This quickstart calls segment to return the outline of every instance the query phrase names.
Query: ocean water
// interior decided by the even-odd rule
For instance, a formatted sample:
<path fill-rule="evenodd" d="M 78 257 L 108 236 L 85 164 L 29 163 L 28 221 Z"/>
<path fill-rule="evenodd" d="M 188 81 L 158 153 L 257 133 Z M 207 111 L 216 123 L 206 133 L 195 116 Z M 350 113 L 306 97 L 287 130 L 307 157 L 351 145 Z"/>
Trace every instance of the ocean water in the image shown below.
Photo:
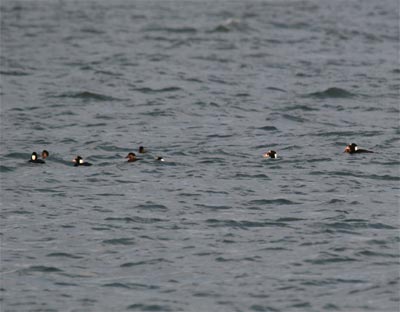
<path fill-rule="evenodd" d="M 399 311 L 399 163 L 399 4 L 397 0 L 311 1 L 200 1 L 58 0 L 19 1 L 3 0 L 1 4 L 1 165 L 1 240 L 0 311 L 21 311 L 283 311 Z M 46 149 L 51 153 L 45 165 L 29 165 L 30 154 Z M 376 153 L 348 155 L 342 152 L 350 141 Z M 136 152 L 141 144 L 149 151 L 136 163 L 126 163 L 127 152 Z M 94 165 L 90 167 L 73 167 L 71 160 L 78 154 Z M 263 159 L 262 154 L 271 149 L 278 151 L 278 159 Z M 153 160 L 162 155 L 166 161 L 162 163 Z"/>

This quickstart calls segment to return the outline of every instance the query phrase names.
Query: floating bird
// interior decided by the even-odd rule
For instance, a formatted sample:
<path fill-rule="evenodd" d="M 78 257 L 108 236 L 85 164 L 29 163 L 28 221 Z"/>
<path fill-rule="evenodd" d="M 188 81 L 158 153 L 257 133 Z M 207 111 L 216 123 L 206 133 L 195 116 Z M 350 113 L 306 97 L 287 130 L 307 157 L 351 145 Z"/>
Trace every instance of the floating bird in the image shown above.
<path fill-rule="evenodd" d="M 269 152 L 263 154 L 263 157 L 266 158 L 273 158 L 273 159 L 277 158 L 277 153 L 273 150 L 272 150 L 268 151 Z"/>
<path fill-rule="evenodd" d="M 350 154 L 357 153 L 375 153 L 372 151 L 358 148 L 357 144 L 353 143 L 352 143 L 348 145 L 347 145 L 344 151 L 345 152 Z"/>
<path fill-rule="evenodd" d="M 140 158 L 137 158 L 135 153 L 131 152 L 124 158 L 128 158 L 128 162 L 134 162 L 138 160 L 140 160 Z"/>
<path fill-rule="evenodd" d="M 37 153 L 35 152 L 33 152 L 31 156 L 31 159 L 29 161 L 30 163 L 34 163 L 43 164 L 45 163 L 45 161 L 41 159 L 38 159 Z"/>
<path fill-rule="evenodd" d="M 91 166 L 92 164 L 88 162 L 84 162 L 84 161 L 81 156 L 77 156 L 74 160 L 73 158 L 73 162 L 76 164 L 74 164 L 75 168 L 77 166 Z"/>

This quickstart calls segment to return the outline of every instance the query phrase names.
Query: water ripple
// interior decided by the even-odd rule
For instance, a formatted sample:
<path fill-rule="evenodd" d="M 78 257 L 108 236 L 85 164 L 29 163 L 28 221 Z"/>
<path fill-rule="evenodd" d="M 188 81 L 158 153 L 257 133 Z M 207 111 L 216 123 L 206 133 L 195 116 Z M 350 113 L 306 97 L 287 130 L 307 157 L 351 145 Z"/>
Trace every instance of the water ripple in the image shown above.
<path fill-rule="evenodd" d="M 332 98 L 351 98 L 355 96 L 357 96 L 356 95 L 344 89 L 335 87 L 331 87 L 323 91 L 315 92 L 305 95 L 305 97 L 312 97 L 321 99 Z"/>

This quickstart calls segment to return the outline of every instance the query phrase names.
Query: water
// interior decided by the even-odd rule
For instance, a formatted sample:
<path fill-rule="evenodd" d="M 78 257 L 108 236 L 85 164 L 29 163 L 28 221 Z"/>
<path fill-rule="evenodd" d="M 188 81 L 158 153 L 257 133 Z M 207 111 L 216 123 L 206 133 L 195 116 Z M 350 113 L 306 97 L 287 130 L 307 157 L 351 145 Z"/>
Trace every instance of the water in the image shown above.
<path fill-rule="evenodd" d="M 1 1 L 1 311 L 399 311 L 399 81 L 399 9 L 397 1 L 190 1 Z M 43 166 L 27 164 L 32 151 L 48 150 L 51 156 Z M 346 155 L 342 151 L 349 142 L 374 150 L 376 154 Z M 140 162 L 127 164 L 124 158 L 128 152 L 136 151 L 143 144 L 149 151 Z M 94 164 L 90 167 L 73 168 L 71 160 L 78 154 Z M 274 149 L 280 157 L 275 160 L 262 159 L 263 152 Z M 165 163 L 154 162 L 156 155 L 165 157 Z"/>

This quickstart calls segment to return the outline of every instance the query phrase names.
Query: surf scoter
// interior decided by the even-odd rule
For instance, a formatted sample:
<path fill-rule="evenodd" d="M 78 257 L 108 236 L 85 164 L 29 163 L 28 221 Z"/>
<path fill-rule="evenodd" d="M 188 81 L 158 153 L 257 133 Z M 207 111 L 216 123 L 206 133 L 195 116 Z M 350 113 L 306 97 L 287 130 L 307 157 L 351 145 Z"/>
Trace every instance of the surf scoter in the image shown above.
<path fill-rule="evenodd" d="M 277 153 L 273 150 L 272 150 L 268 151 L 269 152 L 263 154 L 263 157 L 266 158 L 273 158 L 273 159 L 277 158 Z"/>
<path fill-rule="evenodd" d="M 146 153 L 147 152 L 143 146 L 140 146 L 138 152 L 141 153 Z"/>
<path fill-rule="evenodd" d="M 124 158 L 128 158 L 127 162 L 134 162 L 138 160 L 140 160 L 140 158 L 137 158 L 135 153 L 131 152 Z"/>
<path fill-rule="evenodd" d="M 164 162 L 166 160 L 162 157 L 160 156 L 156 158 L 156 161 Z"/>
<path fill-rule="evenodd" d="M 41 154 L 42 158 L 42 159 L 46 159 L 49 155 L 49 152 L 47 150 L 43 150 Z"/>
<path fill-rule="evenodd" d="M 348 145 L 347 145 L 344 151 L 345 152 L 350 154 L 357 153 L 375 153 L 372 151 L 358 148 L 357 144 L 353 143 L 352 143 Z"/>
<path fill-rule="evenodd" d="M 73 161 L 74 162 L 74 166 L 91 166 L 92 164 L 88 162 L 84 162 L 84 161 L 81 156 L 77 156 Z"/>
<path fill-rule="evenodd" d="M 39 160 L 36 152 L 33 152 L 31 156 L 31 159 L 28 161 L 31 163 L 35 163 L 44 164 L 45 162 L 44 160 L 40 159 Z"/>

